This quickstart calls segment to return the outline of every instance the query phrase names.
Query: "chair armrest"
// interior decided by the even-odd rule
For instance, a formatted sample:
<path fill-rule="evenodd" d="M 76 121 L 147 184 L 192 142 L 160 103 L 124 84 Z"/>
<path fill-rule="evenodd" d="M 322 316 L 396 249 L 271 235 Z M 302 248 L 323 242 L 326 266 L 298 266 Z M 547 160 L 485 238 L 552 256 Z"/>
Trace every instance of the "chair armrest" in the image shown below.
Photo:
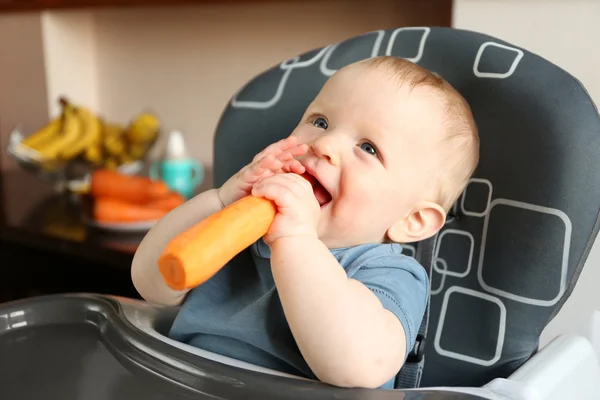
<path fill-rule="evenodd" d="M 178 307 L 174 307 L 157 305 L 140 300 L 125 298 L 117 296 L 109 296 L 119 302 L 123 316 L 133 327 L 154 338 L 195 355 L 224 364 L 267 374 L 292 378 L 299 381 L 307 381 L 307 379 L 272 370 L 247 363 L 177 342 L 165 336 L 177 312 Z M 390 391 L 386 390 L 371 392 L 369 398 L 375 400 L 379 399 L 430 400 L 514 400 L 511 398 L 497 395 L 487 388 L 471 388 L 438 387 L 434 388 L 420 388 Z M 306 399 L 314 398 L 322 392 L 330 394 L 331 387 L 323 385 L 322 389 L 312 387 L 306 394 Z M 348 395 L 345 389 L 339 388 L 339 397 L 347 397 Z M 152 356 L 160 362 L 161 354 L 153 351 Z M 232 369 L 231 373 L 235 376 L 236 371 Z M 273 393 L 274 397 L 278 397 L 277 393 Z"/>
<path fill-rule="evenodd" d="M 590 343 L 582 337 L 567 335 L 563 335 L 556 338 L 524 364 L 507 379 L 496 378 L 482 387 L 438 387 L 411 389 L 380 393 L 383 398 L 413 399 L 452 400 L 456 399 L 497 400 L 561 400 L 568 399 L 587 400 L 600 399 L 600 364 Z M 110 296 L 121 302 L 123 315 L 134 327 L 157 339 L 201 357 L 229 365 L 273 375 L 285 376 L 302 381 L 306 379 L 256 366 L 179 343 L 164 336 L 177 311 L 176 307 L 157 306 L 141 301 Z M 372 399 L 379 399 L 378 395 L 373 394 Z M 154 354 L 155 357 L 161 358 L 159 354 Z"/>
<path fill-rule="evenodd" d="M 486 387 L 497 393 L 501 393 L 512 399 L 535 400 L 562 400 L 566 399 L 589 400 L 600 398 L 600 364 L 591 343 L 583 337 L 565 334 L 556 337 L 516 371 L 506 379 L 496 379 L 487 384 Z"/>

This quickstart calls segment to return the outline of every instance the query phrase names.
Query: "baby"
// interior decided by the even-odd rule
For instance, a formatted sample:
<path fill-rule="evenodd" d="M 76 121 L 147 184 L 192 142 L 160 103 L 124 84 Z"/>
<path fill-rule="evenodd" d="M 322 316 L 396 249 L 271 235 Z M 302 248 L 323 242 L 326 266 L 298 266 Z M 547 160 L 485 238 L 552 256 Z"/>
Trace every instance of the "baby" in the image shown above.
<path fill-rule="evenodd" d="M 413 258 L 401 254 L 401 243 L 417 242 L 435 235 L 445 223 L 446 214 L 464 189 L 478 162 L 479 142 L 476 125 L 467 102 L 445 80 L 413 63 L 393 57 L 375 57 L 348 65 L 335 73 L 325 84 L 289 137 L 269 146 L 219 188 L 205 191 L 165 216 L 148 233 L 137 250 L 132 267 L 132 279 L 139 293 L 150 302 L 182 306 L 168 335 L 175 340 L 261 366 L 343 387 L 393 388 L 394 380 L 415 342 L 428 300 L 429 284 L 426 272 Z M 279 209 L 267 235 L 251 246 L 251 257 L 236 259 L 204 284 L 186 293 L 168 289 L 158 271 L 157 259 L 168 242 L 181 231 L 248 194 L 273 200 Z M 312 176 L 312 186 L 301 174 Z"/>

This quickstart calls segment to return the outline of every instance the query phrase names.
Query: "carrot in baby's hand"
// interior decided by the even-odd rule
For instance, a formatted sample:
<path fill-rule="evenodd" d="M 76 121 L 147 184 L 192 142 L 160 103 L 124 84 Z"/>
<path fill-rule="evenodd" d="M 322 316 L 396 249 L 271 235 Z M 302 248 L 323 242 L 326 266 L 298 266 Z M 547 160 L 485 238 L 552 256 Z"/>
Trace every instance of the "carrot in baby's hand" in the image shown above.
<path fill-rule="evenodd" d="M 99 222 L 110 223 L 137 222 L 155 221 L 163 217 L 169 211 L 164 209 L 148 207 L 143 205 L 135 204 L 119 199 L 108 197 L 98 197 L 93 200 L 93 219 Z"/>
<path fill-rule="evenodd" d="M 159 270 L 168 286 L 175 290 L 191 289 L 207 281 L 239 253 L 267 233 L 276 215 L 277 207 L 273 201 L 260 197 L 247 196 L 228 206 L 181 233 L 171 240 L 163 252 L 158 261 Z M 300 175 L 314 187 L 315 178 L 307 174 Z"/>
<path fill-rule="evenodd" d="M 235 202 L 212 215 L 175 237 L 167 246 L 158 261 L 159 269 L 166 283 L 174 290 L 181 290 L 193 288 L 207 281 L 240 252 L 267 233 L 276 215 L 276 205 L 271 201 L 260 197 L 248 196 Z"/>
<path fill-rule="evenodd" d="M 91 187 L 90 194 L 95 198 L 108 197 L 138 204 L 146 203 L 166 195 L 169 193 L 169 188 L 163 181 L 157 180 L 152 180 L 146 177 L 122 174 L 116 171 L 104 169 L 92 171 L 91 178 Z"/>

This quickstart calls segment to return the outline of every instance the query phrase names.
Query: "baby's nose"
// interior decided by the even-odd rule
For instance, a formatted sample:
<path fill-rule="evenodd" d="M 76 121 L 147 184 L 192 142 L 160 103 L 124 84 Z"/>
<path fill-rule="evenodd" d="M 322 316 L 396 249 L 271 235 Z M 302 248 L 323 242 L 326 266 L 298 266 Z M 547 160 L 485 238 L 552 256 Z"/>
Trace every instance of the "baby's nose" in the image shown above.
<path fill-rule="evenodd" d="M 317 157 L 326 159 L 330 164 L 335 165 L 339 165 L 340 158 L 339 153 L 335 145 L 331 139 L 322 137 L 314 142 L 312 147 L 313 151 Z"/>

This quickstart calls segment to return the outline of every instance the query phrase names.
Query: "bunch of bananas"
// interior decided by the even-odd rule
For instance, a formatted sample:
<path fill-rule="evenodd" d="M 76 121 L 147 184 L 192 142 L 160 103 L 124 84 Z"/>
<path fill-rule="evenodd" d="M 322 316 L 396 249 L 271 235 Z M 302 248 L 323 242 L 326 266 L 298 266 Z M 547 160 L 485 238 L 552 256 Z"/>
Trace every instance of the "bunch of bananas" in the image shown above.
<path fill-rule="evenodd" d="M 88 162 L 93 166 L 113 169 L 121 165 L 138 160 L 144 157 L 156 139 L 159 131 L 160 125 L 158 118 L 154 115 L 149 113 L 142 113 L 138 115 L 126 126 L 121 124 L 105 121 L 87 108 L 73 104 L 64 98 L 60 98 L 61 114 L 38 131 L 22 140 L 20 145 L 37 154 L 36 158 L 44 165 L 54 165 L 80 158 Z"/>

